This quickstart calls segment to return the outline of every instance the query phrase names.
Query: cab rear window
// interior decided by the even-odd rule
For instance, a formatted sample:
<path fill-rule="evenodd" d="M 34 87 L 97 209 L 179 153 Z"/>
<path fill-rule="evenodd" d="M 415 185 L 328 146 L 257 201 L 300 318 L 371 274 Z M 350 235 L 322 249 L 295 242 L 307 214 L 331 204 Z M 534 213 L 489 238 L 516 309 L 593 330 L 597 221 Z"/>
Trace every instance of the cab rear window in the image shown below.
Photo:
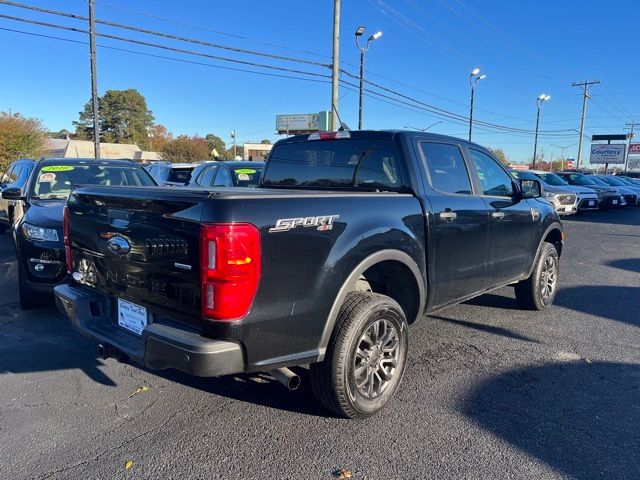
<path fill-rule="evenodd" d="M 402 185 L 400 162 L 395 146 L 391 140 L 355 140 L 338 139 L 335 140 L 310 141 L 277 145 L 272 149 L 263 179 L 263 186 L 276 187 L 309 188 L 390 190 L 399 189 Z"/>

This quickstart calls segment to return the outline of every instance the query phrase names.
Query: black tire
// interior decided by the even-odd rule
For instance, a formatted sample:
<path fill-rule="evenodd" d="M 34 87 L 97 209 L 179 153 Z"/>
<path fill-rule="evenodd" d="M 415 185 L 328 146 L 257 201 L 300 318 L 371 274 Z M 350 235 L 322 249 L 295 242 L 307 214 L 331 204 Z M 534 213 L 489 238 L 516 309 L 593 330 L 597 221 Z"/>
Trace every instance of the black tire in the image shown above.
<path fill-rule="evenodd" d="M 384 295 L 366 292 L 351 292 L 347 296 L 340 310 L 323 362 L 311 365 L 311 384 L 315 395 L 322 405 L 339 415 L 349 418 L 366 418 L 375 414 L 388 404 L 400 384 L 405 370 L 408 348 L 408 327 L 404 313 L 399 305 L 392 299 Z"/>
<path fill-rule="evenodd" d="M 30 310 L 39 307 L 42 303 L 38 300 L 37 293 L 32 290 L 26 283 L 25 276 L 21 267 L 19 265 L 18 269 L 19 283 L 19 297 L 20 305 L 21 309 L 26 310 Z M 20 259 L 17 261 L 20 262 Z"/>
<path fill-rule="evenodd" d="M 559 258 L 558 253 L 554 245 L 545 242 L 542 246 L 541 250 L 531 274 L 527 279 L 519 282 L 515 286 L 515 292 L 516 300 L 523 309 L 532 310 L 542 310 L 552 305 L 557 291 L 557 286 L 559 271 Z"/>

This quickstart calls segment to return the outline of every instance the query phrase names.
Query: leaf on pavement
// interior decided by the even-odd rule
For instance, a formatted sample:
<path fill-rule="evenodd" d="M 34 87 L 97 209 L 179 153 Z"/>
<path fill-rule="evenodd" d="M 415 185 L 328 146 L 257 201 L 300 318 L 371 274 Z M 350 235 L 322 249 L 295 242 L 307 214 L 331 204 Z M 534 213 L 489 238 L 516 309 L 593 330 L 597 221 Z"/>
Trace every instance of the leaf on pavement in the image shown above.
<path fill-rule="evenodd" d="M 350 471 L 345 469 L 341 469 L 337 471 L 337 478 L 340 480 L 350 479 L 353 478 L 353 473 Z"/>
<path fill-rule="evenodd" d="M 129 460 L 125 462 L 124 466 L 125 470 L 129 470 L 131 469 L 133 465 L 133 461 Z"/>
<path fill-rule="evenodd" d="M 149 390 L 149 387 L 145 385 L 142 386 L 137 388 L 135 392 L 135 394 L 142 393 L 140 392 L 145 392 Z"/>

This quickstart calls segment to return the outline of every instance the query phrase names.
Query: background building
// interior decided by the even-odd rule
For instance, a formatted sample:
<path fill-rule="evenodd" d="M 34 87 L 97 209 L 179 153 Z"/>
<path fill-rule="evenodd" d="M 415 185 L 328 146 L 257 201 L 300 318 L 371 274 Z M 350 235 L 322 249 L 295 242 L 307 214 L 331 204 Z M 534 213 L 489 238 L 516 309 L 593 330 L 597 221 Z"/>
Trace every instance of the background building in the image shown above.
<path fill-rule="evenodd" d="M 48 139 L 46 145 L 45 158 L 94 158 L 94 146 L 92 141 L 65 139 Z M 106 159 L 128 159 L 142 161 L 153 161 L 162 159 L 160 153 L 142 150 L 135 144 L 100 143 L 100 157 Z"/>
<path fill-rule="evenodd" d="M 273 146 L 272 144 L 252 143 L 245 143 L 243 146 L 243 156 L 244 160 L 255 161 L 264 161 L 269 153 Z"/>

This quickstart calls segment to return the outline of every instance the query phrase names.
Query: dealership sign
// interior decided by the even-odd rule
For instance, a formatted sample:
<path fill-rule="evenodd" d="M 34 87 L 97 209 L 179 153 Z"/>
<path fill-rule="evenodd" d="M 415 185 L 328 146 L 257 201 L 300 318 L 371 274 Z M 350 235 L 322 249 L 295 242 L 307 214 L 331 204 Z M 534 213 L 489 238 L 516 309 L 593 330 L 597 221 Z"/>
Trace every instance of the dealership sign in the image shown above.
<path fill-rule="evenodd" d="M 590 161 L 593 164 L 625 164 L 625 158 L 626 144 L 591 144 Z"/>
<path fill-rule="evenodd" d="M 640 143 L 630 143 L 629 146 L 629 155 L 640 154 Z"/>

